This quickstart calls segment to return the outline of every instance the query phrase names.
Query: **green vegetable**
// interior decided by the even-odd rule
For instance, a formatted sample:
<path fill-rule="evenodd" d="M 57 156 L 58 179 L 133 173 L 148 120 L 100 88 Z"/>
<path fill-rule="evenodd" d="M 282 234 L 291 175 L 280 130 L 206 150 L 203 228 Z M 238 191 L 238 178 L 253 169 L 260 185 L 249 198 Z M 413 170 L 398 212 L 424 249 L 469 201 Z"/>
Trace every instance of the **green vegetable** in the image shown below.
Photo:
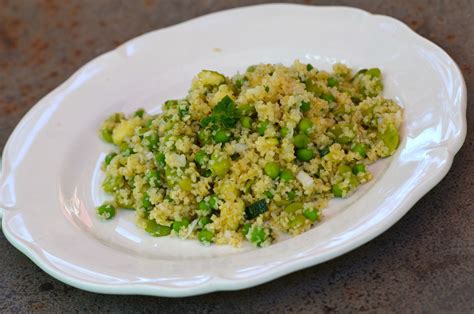
<path fill-rule="evenodd" d="M 334 87 L 334 86 L 338 85 L 338 81 L 337 79 L 333 77 L 329 77 L 327 81 L 327 85 L 330 87 Z"/>
<path fill-rule="evenodd" d="M 298 134 L 293 137 L 293 143 L 295 147 L 300 148 L 304 148 L 308 145 L 310 141 L 308 137 L 304 134 Z"/>
<path fill-rule="evenodd" d="M 158 224 L 153 220 L 148 220 L 146 226 L 145 230 L 153 236 L 157 237 L 166 236 L 170 234 L 171 230 L 172 229 L 168 226 L 166 226 Z"/>
<path fill-rule="evenodd" d="M 316 209 L 304 209 L 303 214 L 306 218 L 313 222 L 319 220 L 319 211 Z"/>
<path fill-rule="evenodd" d="M 246 217 L 247 219 L 251 219 L 255 218 L 261 214 L 262 214 L 268 210 L 268 206 L 266 201 L 265 199 L 261 199 L 247 206 L 245 210 Z"/>
<path fill-rule="evenodd" d="M 379 138 L 383 141 L 385 145 L 388 149 L 388 155 L 392 155 L 395 151 L 397 148 L 399 144 L 400 138 L 398 130 L 391 124 L 385 128 L 385 129 L 383 133 L 378 132 L 380 133 L 377 134 Z"/>
<path fill-rule="evenodd" d="M 208 203 L 210 208 L 214 210 L 217 210 L 218 208 L 218 198 L 214 195 L 213 195 L 209 197 Z"/>
<path fill-rule="evenodd" d="M 265 241 L 267 236 L 266 237 L 265 229 L 261 227 L 254 227 L 254 230 L 253 228 L 252 233 L 250 239 L 251 242 L 256 245 L 259 246 Z"/>
<path fill-rule="evenodd" d="M 289 227 L 292 228 L 296 228 L 301 226 L 304 225 L 305 221 L 305 216 L 301 214 L 300 215 L 296 215 L 294 218 L 289 221 Z"/>
<path fill-rule="evenodd" d="M 123 186 L 125 182 L 122 176 L 117 176 L 107 175 L 103 182 L 102 183 L 102 187 L 104 191 L 108 193 L 112 193 Z"/>
<path fill-rule="evenodd" d="M 257 66 L 256 65 L 252 65 L 248 67 L 246 71 L 247 72 L 254 72 Z"/>
<path fill-rule="evenodd" d="M 264 194 L 268 199 L 272 199 L 274 196 L 274 194 L 270 191 L 265 191 Z"/>
<path fill-rule="evenodd" d="M 150 151 L 151 150 L 155 149 L 158 143 L 159 139 L 157 134 L 155 133 L 151 133 L 151 134 L 144 137 L 144 143 L 147 147 Z"/>
<path fill-rule="evenodd" d="M 336 184 L 332 186 L 332 192 L 335 197 L 342 197 L 343 195 L 344 194 L 342 189 L 339 184 Z"/>
<path fill-rule="evenodd" d="M 279 176 L 280 172 L 280 167 L 278 163 L 274 162 L 269 162 L 264 166 L 264 170 L 265 174 L 269 176 L 270 178 L 275 179 Z"/>
<path fill-rule="evenodd" d="M 154 187 L 158 187 L 160 182 L 160 178 L 159 173 L 156 169 L 152 169 L 147 172 L 145 176 L 150 186 Z"/>
<path fill-rule="evenodd" d="M 361 157 L 365 158 L 367 155 L 367 151 L 366 153 L 367 148 L 365 144 L 357 143 L 353 145 L 351 149 L 352 151 L 358 153 Z"/>
<path fill-rule="evenodd" d="M 210 137 L 211 134 L 210 134 L 209 130 L 205 129 L 201 129 L 198 133 L 197 135 L 198 139 L 201 144 L 205 144 L 209 143 Z"/>
<path fill-rule="evenodd" d="M 200 218 L 199 218 L 198 222 L 198 226 L 201 228 L 203 228 L 203 227 L 211 222 L 211 219 L 209 217 L 205 216 L 204 216 Z"/>
<path fill-rule="evenodd" d="M 164 169 L 166 165 L 165 159 L 166 159 L 164 154 L 160 152 L 161 153 L 157 153 L 154 157 L 156 165 L 159 169 Z"/>
<path fill-rule="evenodd" d="M 229 157 L 225 156 L 220 156 L 220 157 L 214 154 L 213 154 L 211 158 L 212 163 L 211 164 L 210 169 L 214 175 L 221 177 L 223 177 L 230 170 L 231 164 L 231 160 Z"/>
<path fill-rule="evenodd" d="M 142 108 L 139 108 L 139 109 L 135 111 L 134 116 L 136 117 L 143 118 L 143 116 L 145 112 L 146 111 Z"/>
<path fill-rule="evenodd" d="M 294 202 L 296 203 L 291 203 L 290 205 L 286 206 L 284 210 L 288 213 L 293 213 L 303 208 L 303 203 L 299 202 Z"/>
<path fill-rule="evenodd" d="M 328 103 L 335 102 L 335 97 L 333 95 L 329 94 L 324 94 L 320 96 L 320 98 L 326 100 Z"/>
<path fill-rule="evenodd" d="M 247 116 L 243 116 L 245 117 L 242 117 L 240 121 L 243 128 L 251 129 L 249 128 L 251 128 L 252 119 L 249 117 Z"/>
<path fill-rule="evenodd" d="M 315 68 L 310 64 L 309 63 L 306 65 L 307 71 L 310 71 Z"/>
<path fill-rule="evenodd" d="M 212 123 L 219 126 L 224 129 L 234 128 L 240 119 L 240 112 L 236 107 L 234 101 L 230 97 L 226 95 L 218 103 L 214 108 L 210 116 L 206 117 L 201 120 L 201 126 L 205 127 Z"/>
<path fill-rule="evenodd" d="M 230 132 L 228 132 L 224 130 L 218 130 L 215 134 L 213 138 L 214 142 L 219 143 L 225 143 L 229 141 L 230 141 L 231 137 L 229 133 Z"/>
<path fill-rule="evenodd" d="M 314 158 L 315 154 L 313 150 L 308 148 L 298 148 L 296 152 L 296 157 L 301 161 L 309 161 Z"/>
<path fill-rule="evenodd" d="M 264 228 L 262 227 L 257 226 L 253 228 L 253 229 L 250 236 L 250 242 L 257 246 L 261 246 L 262 243 L 266 240 L 267 236 Z"/>
<path fill-rule="evenodd" d="M 329 146 L 327 146 L 325 147 L 319 151 L 319 154 L 321 158 L 328 154 L 330 151 L 330 150 Z"/>
<path fill-rule="evenodd" d="M 352 169 L 352 173 L 355 175 L 359 174 L 357 173 L 362 173 L 366 172 L 366 168 L 364 164 L 356 164 Z"/>
<path fill-rule="evenodd" d="M 108 143 L 113 143 L 112 135 L 112 131 L 107 129 L 102 129 L 101 132 L 101 136 L 104 141 Z"/>
<path fill-rule="evenodd" d="M 198 165 L 203 166 L 209 158 L 206 152 L 202 150 L 199 150 L 195 155 L 195 161 Z"/>
<path fill-rule="evenodd" d="M 213 238 L 214 236 L 213 232 L 212 232 L 208 230 L 204 229 L 199 232 L 198 237 L 199 241 L 204 244 L 208 244 L 212 243 Z"/>
<path fill-rule="evenodd" d="M 245 223 L 242 227 L 241 231 L 242 235 L 246 236 L 248 233 L 250 229 L 251 225 L 250 223 Z"/>
<path fill-rule="evenodd" d="M 304 118 L 299 122 L 298 127 L 298 129 L 302 132 L 307 134 L 312 127 L 313 125 L 312 121 L 308 118 Z"/>
<path fill-rule="evenodd" d="M 116 214 L 116 210 L 114 206 L 110 204 L 106 203 L 105 203 L 97 208 L 97 212 L 100 217 L 109 220 L 107 219 L 112 219 L 115 215 Z"/>
<path fill-rule="evenodd" d="M 110 153 L 107 155 L 106 156 L 104 160 L 105 164 L 108 165 L 110 164 L 112 160 L 117 154 L 118 153 L 113 152 L 111 153 Z"/>
<path fill-rule="evenodd" d="M 284 138 L 288 135 L 289 131 L 290 130 L 286 127 L 282 127 L 280 130 L 280 135 L 283 139 Z"/>
<path fill-rule="evenodd" d="M 172 228 L 177 234 L 183 228 L 187 227 L 188 226 L 190 222 L 187 218 L 183 218 L 182 220 L 173 222 L 172 227 Z"/>
<path fill-rule="evenodd" d="M 262 123 L 261 121 L 257 127 L 257 131 L 260 136 L 263 136 L 265 133 L 265 131 L 269 123 L 268 121 L 262 121 Z"/>
<path fill-rule="evenodd" d="M 345 144 L 349 143 L 355 138 L 356 134 L 356 132 L 353 125 L 352 124 L 344 123 L 338 123 L 331 128 L 330 131 L 334 136 L 337 143 L 341 144 Z"/>
<path fill-rule="evenodd" d="M 149 211 L 152 209 L 153 205 L 150 200 L 150 199 L 149 195 L 145 193 L 143 197 L 142 198 L 142 206 L 144 209 L 144 210 L 148 212 Z"/>
<path fill-rule="evenodd" d="M 283 180 L 288 181 L 293 180 L 295 178 L 291 170 L 287 169 L 283 169 L 280 174 L 280 178 Z"/>
<path fill-rule="evenodd" d="M 305 86 L 307 91 L 312 93 L 316 95 L 316 96 L 320 95 L 322 91 L 320 87 L 318 86 L 317 81 L 316 81 L 312 79 L 307 79 L 305 82 Z"/>
<path fill-rule="evenodd" d="M 370 68 L 372 69 L 367 70 L 366 74 L 370 75 L 372 77 L 380 78 L 381 76 L 381 70 L 378 68 Z"/>
<path fill-rule="evenodd" d="M 215 71 L 206 70 L 202 70 L 197 76 L 199 80 L 203 83 L 204 86 L 209 87 L 213 87 L 221 85 L 221 84 L 225 83 L 225 76 Z"/>
<path fill-rule="evenodd" d="M 288 199 L 291 201 L 292 200 L 296 197 L 296 193 L 294 191 L 291 191 L 287 192 Z"/>
<path fill-rule="evenodd" d="M 306 112 L 310 110 L 311 106 L 312 105 L 308 102 L 304 101 L 302 101 L 300 107 L 300 108 L 302 112 Z"/>

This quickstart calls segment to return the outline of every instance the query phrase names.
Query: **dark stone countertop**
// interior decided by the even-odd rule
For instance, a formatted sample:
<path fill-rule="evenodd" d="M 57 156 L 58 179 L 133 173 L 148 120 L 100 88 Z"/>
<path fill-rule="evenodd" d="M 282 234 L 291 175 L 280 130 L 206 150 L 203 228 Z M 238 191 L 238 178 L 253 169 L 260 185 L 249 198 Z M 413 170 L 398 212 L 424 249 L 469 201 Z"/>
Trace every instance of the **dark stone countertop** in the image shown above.
<path fill-rule="evenodd" d="M 474 134 L 471 130 L 474 125 L 474 0 L 452 1 L 398 1 L 342 0 L 338 1 L 303 1 L 308 4 L 328 5 L 333 4 L 355 6 L 375 13 L 389 15 L 403 21 L 416 31 L 445 49 L 461 67 L 468 87 L 468 133 L 464 146 L 457 155 L 447 177 L 416 204 L 407 215 L 386 232 L 371 242 L 345 255 L 323 264 L 300 271 L 254 288 L 233 292 L 219 292 L 206 295 L 181 299 L 172 299 L 137 296 L 100 295 L 76 289 L 57 281 L 42 271 L 16 249 L 0 234 L 0 312 L 47 312 L 80 311 L 109 312 L 130 311 L 188 312 L 192 311 L 213 312 L 290 312 L 294 311 L 337 312 L 361 311 L 384 312 L 474 312 Z M 138 0 L 134 1 L 106 0 L 47 1 L 33 0 L 0 0 L 0 151 L 19 120 L 37 101 L 89 60 L 142 33 L 174 24 L 209 12 L 267 1 L 222 0 L 194 1 Z"/>

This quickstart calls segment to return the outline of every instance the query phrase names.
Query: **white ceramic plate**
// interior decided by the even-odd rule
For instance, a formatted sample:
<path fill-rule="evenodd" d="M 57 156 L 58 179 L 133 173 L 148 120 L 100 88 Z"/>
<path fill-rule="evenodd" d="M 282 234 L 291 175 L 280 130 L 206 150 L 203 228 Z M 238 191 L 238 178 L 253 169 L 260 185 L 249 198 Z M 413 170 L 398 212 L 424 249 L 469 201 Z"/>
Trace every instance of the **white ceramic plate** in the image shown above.
<path fill-rule="evenodd" d="M 465 138 L 466 89 L 462 75 L 453 60 L 441 49 L 393 18 L 375 15 L 356 9 L 340 7 L 315 7 L 291 5 L 264 5 L 231 10 L 213 14 L 138 37 L 88 63 L 64 83 L 40 101 L 20 122 L 5 147 L 0 188 L 1 205 L 5 209 L 2 224 L 7 239 L 43 269 L 56 278 L 79 288 L 102 293 L 141 294 L 168 296 L 186 296 L 218 290 L 240 289 L 262 283 L 299 269 L 320 263 L 360 246 L 386 230 L 404 215 L 412 205 L 444 177 Z M 249 65 L 262 62 L 291 64 L 295 58 L 327 70 L 334 62 L 343 62 L 355 68 L 380 66 L 385 76 L 385 96 L 395 98 L 406 108 L 400 148 L 394 156 L 374 165 L 375 180 L 344 201 L 333 201 L 324 212 L 324 221 L 307 233 L 262 249 L 202 246 L 195 241 L 151 237 L 134 225 L 132 212 L 122 212 L 111 222 L 101 222 L 96 218 L 95 209 L 105 198 L 99 187 L 101 176 L 99 165 L 109 147 L 98 138 L 97 131 L 104 118 L 116 111 L 130 112 L 141 106 L 154 113 L 165 100 L 185 96 L 192 77 L 202 69 L 213 69 L 229 74 L 244 70 Z"/>

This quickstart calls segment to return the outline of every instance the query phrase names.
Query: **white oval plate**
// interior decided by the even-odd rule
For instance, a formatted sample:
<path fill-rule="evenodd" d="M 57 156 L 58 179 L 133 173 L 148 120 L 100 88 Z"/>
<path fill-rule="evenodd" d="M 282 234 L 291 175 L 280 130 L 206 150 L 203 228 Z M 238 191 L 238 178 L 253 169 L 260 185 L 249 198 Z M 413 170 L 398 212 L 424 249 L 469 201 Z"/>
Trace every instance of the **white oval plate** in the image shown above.
<path fill-rule="evenodd" d="M 408 211 L 410 207 L 445 176 L 465 138 L 466 87 L 457 65 L 443 50 L 415 33 L 395 19 L 345 7 L 316 7 L 293 5 L 264 5 L 237 9 L 212 14 L 138 37 L 88 63 L 64 83 L 40 101 L 20 122 L 5 147 L 0 188 L 1 207 L 5 208 L 2 224 L 7 239 L 49 274 L 71 285 L 87 290 L 104 293 L 185 296 L 220 290 L 240 289 L 262 283 L 299 269 L 323 262 L 362 245 L 390 227 Z M 406 109 L 400 148 L 394 156 L 374 165 L 375 180 L 344 201 L 333 201 L 324 212 L 324 221 L 305 234 L 281 241 L 267 248 L 257 249 L 248 246 L 238 249 L 225 246 L 203 247 L 195 241 L 151 237 L 134 225 L 132 212 L 122 212 L 111 222 L 97 220 L 94 208 L 106 198 L 98 186 L 101 179 L 99 165 L 109 147 L 98 138 L 97 130 L 104 118 L 116 111 L 130 112 L 141 106 L 154 113 L 165 100 L 185 96 L 192 77 L 202 69 L 214 69 L 229 75 L 245 69 L 248 65 L 262 62 L 291 64 L 295 58 L 327 70 L 334 62 L 343 62 L 354 68 L 379 66 L 385 75 L 385 96 L 395 98 Z"/>

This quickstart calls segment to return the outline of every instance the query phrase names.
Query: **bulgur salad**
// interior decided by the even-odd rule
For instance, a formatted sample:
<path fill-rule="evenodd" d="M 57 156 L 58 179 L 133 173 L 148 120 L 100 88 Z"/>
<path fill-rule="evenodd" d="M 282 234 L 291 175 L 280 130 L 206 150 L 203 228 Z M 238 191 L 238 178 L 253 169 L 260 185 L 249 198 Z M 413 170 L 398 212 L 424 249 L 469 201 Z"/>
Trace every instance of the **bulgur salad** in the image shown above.
<path fill-rule="evenodd" d="M 214 243 L 240 246 L 245 240 L 258 247 L 270 245 L 281 233 L 296 235 L 308 230 L 323 217 L 322 211 L 332 197 L 346 197 L 372 178 L 367 166 L 379 159 L 392 155 L 400 143 L 399 129 L 402 122 L 402 109 L 395 101 L 382 97 L 383 85 L 381 72 L 378 68 L 362 69 L 355 73 L 343 64 L 335 64 L 331 73 L 314 68 L 311 64 L 304 64 L 296 60 L 290 68 L 280 64 L 262 64 L 251 66 L 243 73 L 228 77 L 215 71 L 203 70 L 194 78 L 186 99 L 165 101 L 161 115 L 151 115 L 140 109 L 128 116 L 121 113 L 114 114 L 105 121 L 100 131 L 102 139 L 114 145 L 114 150 L 105 157 L 102 170 L 106 173 L 101 187 L 114 198 L 97 208 L 99 216 L 106 219 L 114 218 L 118 208 L 135 210 L 137 224 L 153 236 L 174 236 L 186 239 L 196 239 L 206 244 Z"/>

